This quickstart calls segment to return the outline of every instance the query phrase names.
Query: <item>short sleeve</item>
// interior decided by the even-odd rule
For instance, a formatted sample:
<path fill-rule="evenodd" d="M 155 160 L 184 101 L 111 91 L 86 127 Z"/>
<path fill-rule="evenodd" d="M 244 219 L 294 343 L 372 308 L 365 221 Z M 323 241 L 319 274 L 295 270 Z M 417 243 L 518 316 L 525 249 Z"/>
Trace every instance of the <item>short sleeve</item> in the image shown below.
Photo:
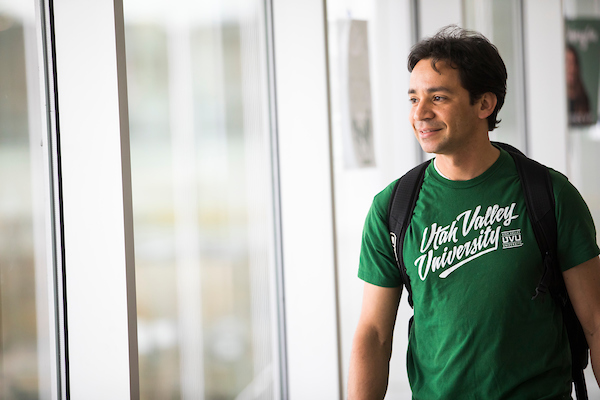
<path fill-rule="evenodd" d="M 388 287 L 396 287 L 401 285 L 401 278 L 400 273 L 396 264 L 391 243 L 387 219 L 387 209 L 394 183 L 393 183 L 375 197 L 366 218 L 363 231 L 359 266 L 358 277 L 366 282 L 379 286 Z"/>
<path fill-rule="evenodd" d="M 561 269 L 565 271 L 597 256 L 600 252 L 597 242 L 595 226 L 590 212 L 584 200 L 576 188 L 564 176 L 551 170 L 556 202 L 557 234 L 557 238 L 558 256 Z"/>

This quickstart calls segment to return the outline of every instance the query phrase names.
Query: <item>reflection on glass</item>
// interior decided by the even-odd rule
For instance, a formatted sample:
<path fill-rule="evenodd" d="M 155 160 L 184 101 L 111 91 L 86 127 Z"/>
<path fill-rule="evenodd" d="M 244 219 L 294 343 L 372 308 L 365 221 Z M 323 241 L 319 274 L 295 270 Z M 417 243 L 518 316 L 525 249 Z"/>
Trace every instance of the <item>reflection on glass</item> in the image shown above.
<path fill-rule="evenodd" d="M 176 2 L 158 1 L 151 3 L 124 0 L 126 34 L 135 238 L 141 399 L 279 399 L 278 338 L 275 299 L 272 181 L 264 12 L 262 2 L 213 0 L 202 2 L 181 0 Z"/>
<path fill-rule="evenodd" d="M 50 399 L 52 387 L 50 380 L 51 325 L 48 283 L 51 267 L 46 258 L 46 243 L 47 233 L 44 213 L 46 189 L 49 185 L 43 174 L 46 169 L 42 167 L 44 160 L 42 141 L 46 136 L 42 129 L 40 103 L 39 68 L 37 54 L 38 50 L 36 34 L 34 2 L 12 1 L 2 1 L 0 9 L 0 285 L 0 398 L 4 400 L 29 399 Z"/>

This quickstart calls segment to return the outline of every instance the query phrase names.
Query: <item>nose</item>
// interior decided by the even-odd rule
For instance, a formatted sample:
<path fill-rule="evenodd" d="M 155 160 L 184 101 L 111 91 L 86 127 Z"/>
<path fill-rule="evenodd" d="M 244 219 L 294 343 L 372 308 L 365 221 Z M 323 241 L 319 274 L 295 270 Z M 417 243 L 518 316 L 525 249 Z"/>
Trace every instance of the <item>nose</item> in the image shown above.
<path fill-rule="evenodd" d="M 420 101 L 412 107 L 412 116 L 413 120 L 417 121 L 421 121 L 430 119 L 433 117 L 432 114 L 431 106 L 428 102 L 424 101 Z"/>

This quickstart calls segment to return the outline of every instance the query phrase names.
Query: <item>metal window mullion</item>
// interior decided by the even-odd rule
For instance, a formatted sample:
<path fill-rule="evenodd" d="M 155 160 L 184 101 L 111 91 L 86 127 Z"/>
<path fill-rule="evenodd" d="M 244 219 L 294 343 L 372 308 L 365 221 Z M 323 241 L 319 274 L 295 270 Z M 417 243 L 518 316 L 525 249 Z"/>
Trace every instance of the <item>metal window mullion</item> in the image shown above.
<path fill-rule="evenodd" d="M 276 325 L 274 338 L 277 338 L 274 348 L 277 355 L 280 381 L 278 391 L 282 400 L 287 400 L 289 396 L 288 387 L 287 335 L 286 330 L 284 271 L 283 252 L 282 225 L 279 150 L 277 106 L 277 89 L 274 34 L 273 0 L 264 0 L 266 35 L 267 68 L 269 95 L 269 106 L 271 149 L 271 163 L 272 179 L 274 230 L 275 267 L 273 278 L 275 293 L 275 297 L 271 303 L 278 322 Z"/>
<path fill-rule="evenodd" d="M 49 222 L 51 231 L 49 257 L 52 270 L 50 284 L 50 292 L 52 296 L 51 305 L 54 309 L 54 331 L 56 342 L 53 370 L 55 381 L 54 393 L 58 399 L 64 400 L 69 398 L 68 334 L 67 330 L 66 297 L 64 255 L 64 234 L 62 201 L 61 162 L 59 141 L 60 136 L 59 132 L 56 81 L 56 51 L 54 43 L 54 27 L 53 0 L 40 0 L 38 4 L 39 19 L 41 26 L 43 65 L 43 79 L 45 99 L 46 143 L 48 162 L 49 191 L 50 205 Z"/>

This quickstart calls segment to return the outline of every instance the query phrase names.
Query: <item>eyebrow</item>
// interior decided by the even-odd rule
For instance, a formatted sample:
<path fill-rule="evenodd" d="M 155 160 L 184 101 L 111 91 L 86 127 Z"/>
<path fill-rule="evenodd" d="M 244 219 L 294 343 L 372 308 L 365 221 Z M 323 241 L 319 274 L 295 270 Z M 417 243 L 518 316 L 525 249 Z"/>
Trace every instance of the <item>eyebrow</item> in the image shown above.
<path fill-rule="evenodd" d="M 440 92 L 452 93 L 452 89 L 451 91 L 449 88 L 442 86 L 437 86 L 439 87 L 435 87 L 427 88 L 426 91 L 427 93 Z M 417 90 L 413 89 L 409 89 L 408 92 L 408 94 L 415 94 Z"/>

